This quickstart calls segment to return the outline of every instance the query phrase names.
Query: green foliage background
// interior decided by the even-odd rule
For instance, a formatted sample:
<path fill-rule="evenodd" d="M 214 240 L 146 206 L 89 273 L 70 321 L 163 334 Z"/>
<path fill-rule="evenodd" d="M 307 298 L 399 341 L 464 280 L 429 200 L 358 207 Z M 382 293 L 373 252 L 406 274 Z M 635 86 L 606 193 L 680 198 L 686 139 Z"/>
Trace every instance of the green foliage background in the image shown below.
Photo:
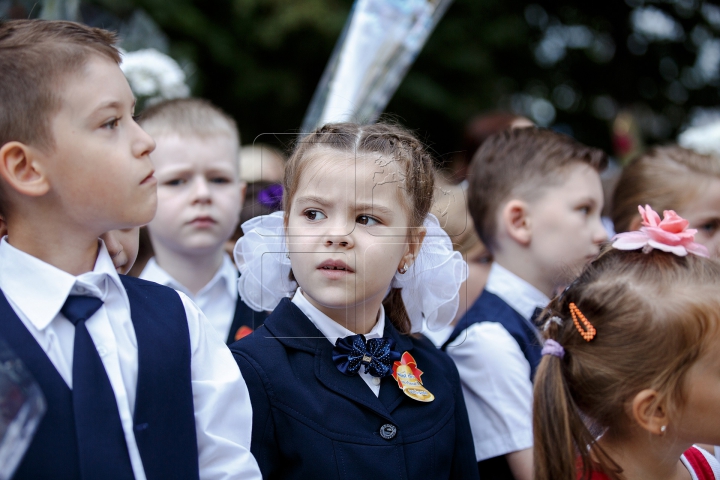
<path fill-rule="evenodd" d="M 514 107 L 523 95 L 555 102 L 554 126 L 571 133 L 584 142 L 611 151 L 610 123 L 614 112 L 624 107 L 639 113 L 641 131 L 650 143 L 673 138 L 695 107 L 718 105 L 718 80 L 689 87 L 679 81 L 697 59 L 700 37 L 713 39 L 720 25 L 712 25 L 703 13 L 706 3 L 699 0 L 633 0 L 605 2 L 494 0 L 455 0 L 431 37 L 385 112 L 416 131 L 444 159 L 461 148 L 463 127 L 471 116 L 490 110 Z M 146 12 L 169 38 L 168 53 L 183 64 L 195 67 L 189 76 L 194 95 L 209 98 L 237 118 L 246 144 L 258 135 L 271 132 L 290 133 L 298 130 L 313 93 L 353 4 L 349 0 L 89 0 L 81 2 L 81 19 L 93 25 L 115 28 L 139 10 Z M 552 25 L 581 25 L 611 41 L 612 57 L 600 58 L 589 48 L 568 48 L 558 61 L 542 66 L 535 52 Z M 643 51 L 631 53 L 632 10 L 649 6 L 664 12 L 682 27 L 683 37 L 673 40 L 648 41 Z M 560 109 L 556 96 L 563 87 L 575 93 L 574 101 Z M 603 115 L 597 112 L 597 97 L 610 102 L 614 110 Z M 531 11 L 545 15 L 542 25 L 532 21 Z"/>

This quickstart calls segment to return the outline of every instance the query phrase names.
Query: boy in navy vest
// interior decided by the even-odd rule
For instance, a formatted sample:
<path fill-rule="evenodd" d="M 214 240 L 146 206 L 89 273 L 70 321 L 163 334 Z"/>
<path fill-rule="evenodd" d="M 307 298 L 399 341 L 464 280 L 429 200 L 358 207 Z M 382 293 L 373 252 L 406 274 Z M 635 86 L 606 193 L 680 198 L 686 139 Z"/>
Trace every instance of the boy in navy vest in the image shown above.
<path fill-rule="evenodd" d="M 582 145 L 566 136 L 545 129 L 527 128 L 508 131 L 490 137 L 475 155 L 469 170 L 468 205 L 478 234 L 495 259 L 484 291 L 458 323 L 444 347 L 458 367 L 467 406 L 481 479 L 532 479 L 532 381 L 540 356 L 541 345 L 533 318 L 535 311 L 545 307 L 558 288 L 567 283 L 599 251 L 599 244 L 607 238 L 599 217 L 604 203 L 599 173 L 607 161 L 603 152 Z"/>
<path fill-rule="evenodd" d="M 226 241 L 233 235 L 239 221 L 246 185 L 239 178 L 239 134 L 235 121 L 219 109 L 208 102 L 198 99 L 176 99 L 157 104 L 143 112 L 139 124 L 158 142 L 152 158 L 158 183 L 158 210 L 148 229 L 155 256 L 150 260 L 141 274 L 140 278 L 171 287 L 189 296 L 202 310 L 219 335 L 229 344 L 248 334 L 263 323 L 266 316 L 265 312 L 254 312 L 240 299 L 237 289 L 238 271 L 224 248 Z"/>
<path fill-rule="evenodd" d="M 7 224 L 7 235 L 0 242 L 0 335 L 8 341 L 39 383 L 47 401 L 47 411 L 14 479 L 134 479 L 261 478 L 255 460 L 249 452 L 252 414 L 246 385 L 231 355 L 197 307 L 185 296 L 160 285 L 118 275 L 104 243 L 97 238 L 110 230 L 131 228 L 151 221 L 156 209 L 156 182 L 149 157 L 155 142 L 133 121 L 134 97 L 118 65 L 119 55 L 111 33 L 73 23 L 31 20 L 6 22 L 0 25 L 0 178 L 2 214 Z"/>

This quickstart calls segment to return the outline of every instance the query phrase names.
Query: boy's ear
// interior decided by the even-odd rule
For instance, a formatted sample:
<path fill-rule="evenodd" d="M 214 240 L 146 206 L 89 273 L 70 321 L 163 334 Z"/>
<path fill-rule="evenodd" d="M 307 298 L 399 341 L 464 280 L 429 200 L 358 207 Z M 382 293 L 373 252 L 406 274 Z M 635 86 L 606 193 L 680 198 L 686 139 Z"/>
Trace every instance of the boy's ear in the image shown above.
<path fill-rule="evenodd" d="M 630 408 L 632 417 L 641 428 L 655 435 L 661 436 L 665 434 L 667 427 L 668 429 L 669 420 L 666 409 L 663 405 L 658 403 L 658 392 L 651 389 L 645 389 L 638 393 L 633 399 Z"/>
<path fill-rule="evenodd" d="M 37 149 L 16 141 L 5 143 L 0 149 L 0 175 L 9 186 L 19 193 L 28 196 L 40 196 L 45 195 L 51 187 L 40 163 L 35 160 L 39 153 Z"/>
<path fill-rule="evenodd" d="M 529 215 L 529 211 L 527 203 L 518 199 L 514 199 L 506 203 L 501 212 L 501 219 L 509 236 L 522 245 L 527 245 L 531 242 L 532 235 Z"/>

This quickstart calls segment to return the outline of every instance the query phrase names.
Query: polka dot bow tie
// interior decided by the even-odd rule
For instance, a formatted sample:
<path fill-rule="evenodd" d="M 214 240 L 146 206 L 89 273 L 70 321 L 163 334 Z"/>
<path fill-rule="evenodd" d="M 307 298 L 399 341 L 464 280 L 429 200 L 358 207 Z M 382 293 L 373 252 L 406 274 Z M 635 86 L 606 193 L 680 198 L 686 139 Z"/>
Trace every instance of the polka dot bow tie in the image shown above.
<path fill-rule="evenodd" d="M 401 357 L 400 353 L 394 351 L 395 340 L 391 338 L 382 338 L 366 340 L 363 335 L 353 335 L 337 340 L 333 351 L 333 360 L 340 372 L 349 376 L 356 375 L 362 365 L 366 366 L 364 372 L 376 377 L 384 377 L 392 374 L 392 366 L 395 361 L 399 361 Z"/>

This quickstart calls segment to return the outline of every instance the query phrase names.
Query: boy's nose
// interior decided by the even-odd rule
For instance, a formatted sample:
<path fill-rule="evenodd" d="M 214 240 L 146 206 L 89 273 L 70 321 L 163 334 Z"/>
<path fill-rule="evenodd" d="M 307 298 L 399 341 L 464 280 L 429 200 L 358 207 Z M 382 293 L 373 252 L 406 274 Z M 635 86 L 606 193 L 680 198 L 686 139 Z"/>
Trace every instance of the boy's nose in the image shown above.
<path fill-rule="evenodd" d="M 155 150 L 156 144 L 152 137 L 143 130 L 138 124 L 133 121 L 137 136 L 132 145 L 133 153 L 137 158 L 145 157 Z"/>
<path fill-rule="evenodd" d="M 209 202 L 211 197 L 210 194 L 210 189 L 207 180 L 203 177 L 200 176 L 195 178 L 194 185 L 194 200 L 201 202 Z"/>

